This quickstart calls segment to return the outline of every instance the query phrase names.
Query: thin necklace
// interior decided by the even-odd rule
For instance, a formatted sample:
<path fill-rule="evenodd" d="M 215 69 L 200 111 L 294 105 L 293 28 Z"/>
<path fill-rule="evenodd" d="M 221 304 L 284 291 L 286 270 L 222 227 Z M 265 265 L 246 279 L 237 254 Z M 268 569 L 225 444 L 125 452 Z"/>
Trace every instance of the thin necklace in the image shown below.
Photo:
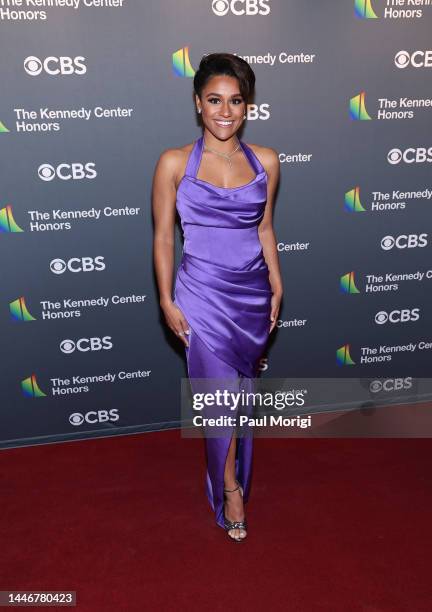
<path fill-rule="evenodd" d="M 219 152 L 209 147 L 206 143 L 204 137 L 204 144 L 206 149 L 226 159 L 229 163 L 230 168 L 232 167 L 232 163 L 231 158 L 236 151 L 240 148 L 240 144 L 239 140 L 238 143 L 234 150 L 231 153 L 227 154 Z"/>

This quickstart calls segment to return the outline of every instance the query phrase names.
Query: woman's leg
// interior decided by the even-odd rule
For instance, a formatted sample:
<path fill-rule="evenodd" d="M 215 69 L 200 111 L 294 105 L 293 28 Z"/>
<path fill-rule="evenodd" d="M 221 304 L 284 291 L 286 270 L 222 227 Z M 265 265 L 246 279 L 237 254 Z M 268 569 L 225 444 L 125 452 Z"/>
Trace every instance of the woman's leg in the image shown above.
<path fill-rule="evenodd" d="M 233 429 L 228 428 L 221 437 L 206 437 L 205 441 L 207 461 L 206 492 L 211 506 L 215 513 L 216 522 L 219 526 L 224 527 L 224 488 L 231 489 L 236 487 L 236 480 L 242 486 L 244 493 L 243 499 L 239 491 L 227 494 L 226 513 L 227 519 L 232 521 L 244 519 L 244 509 L 243 505 L 247 500 L 249 495 L 252 461 L 253 440 L 252 436 L 248 436 L 236 438 Z M 191 328 L 189 339 L 189 345 L 186 350 L 189 377 L 191 381 L 192 390 L 194 390 L 194 379 L 227 379 L 234 382 L 228 384 L 230 391 L 238 391 L 242 388 L 246 389 L 250 388 L 249 380 L 241 376 L 236 369 L 220 359 L 210 351 Z M 246 533 L 236 529 L 229 533 L 235 537 L 240 537 Z M 195 387 L 203 387 L 197 381 Z"/>

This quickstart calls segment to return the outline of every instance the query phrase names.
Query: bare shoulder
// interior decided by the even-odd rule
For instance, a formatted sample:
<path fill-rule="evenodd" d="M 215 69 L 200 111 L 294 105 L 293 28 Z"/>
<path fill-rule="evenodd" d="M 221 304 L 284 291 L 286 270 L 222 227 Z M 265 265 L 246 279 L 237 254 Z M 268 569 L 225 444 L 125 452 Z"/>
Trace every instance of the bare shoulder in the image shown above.
<path fill-rule="evenodd" d="M 160 155 L 156 167 L 156 171 L 161 173 L 174 179 L 177 184 L 184 173 L 189 155 L 195 143 L 191 143 L 181 147 L 175 148 L 170 148 L 163 151 Z"/>
<path fill-rule="evenodd" d="M 268 175 L 272 174 L 277 173 L 279 168 L 279 157 L 277 151 L 273 148 L 261 146 L 256 144 L 247 144 L 252 150 L 258 158 Z"/>

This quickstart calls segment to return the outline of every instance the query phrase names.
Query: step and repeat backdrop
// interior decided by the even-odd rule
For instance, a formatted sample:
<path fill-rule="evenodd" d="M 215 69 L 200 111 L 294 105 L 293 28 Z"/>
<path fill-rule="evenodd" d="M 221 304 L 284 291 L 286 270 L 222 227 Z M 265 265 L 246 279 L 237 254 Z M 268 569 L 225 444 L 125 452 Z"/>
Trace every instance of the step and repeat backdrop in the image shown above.
<path fill-rule="evenodd" d="M 262 377 L 354 377 L 384 380 L 375 387 L 386 393 L 411 386 L 414 377 L 429 376 L 432 353 L 431 309 L 432 103 L 431 0 L 179 0 L 0 0 L 2 94 L 0 106 L 1 192 L 0 212 L 2 373 L 1 380 L 0 443 L 3 447 L 177 427 L 180 419 L 180 378 L 187 376 L 183 346 L 165 325 L 159 306 L 152 260 L 151 182 L 156 163 L 162 150 L 192 142 L 202 134 L 193 101 L 192 78 L 203 54 L 219 51 L 233 52 L 249 61 L 257 77 L 256 95 L 248 107 L 243 141 L 275 148 L 281 161 L 281 177 L 274 218 L 285 293 L 277 329 L 261 362 Z M 183 248 L 177 223 L 176 270 Z"/>

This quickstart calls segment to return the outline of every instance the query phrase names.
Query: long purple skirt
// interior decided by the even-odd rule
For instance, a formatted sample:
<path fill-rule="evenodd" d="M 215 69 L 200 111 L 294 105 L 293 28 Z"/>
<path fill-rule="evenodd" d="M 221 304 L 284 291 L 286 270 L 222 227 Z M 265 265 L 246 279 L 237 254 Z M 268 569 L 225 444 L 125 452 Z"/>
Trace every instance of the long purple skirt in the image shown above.
<path fill-rule="evenodd" d="M 186 353 L 189 377 L 191 381 L 192 390 L 194 390 L 194 379 L 232 379 L 229 390 L 249 392 L 253 390 L 252 380 L 244 376 L 209 350 L 192 328 L 190 328 L 189 345 L 186 349 Z M 224 476 L 226 460 L 234 429 L 232 428 L 229 436 L 225 430 L 221 437 L 205 437 L 207 469 L 206 478 L 206 493 L 210 504 L 215 514 L 216 521 L 219 526 L 224 527 L 223 507 L 224 501 Z M 235 476 L 244 491 L 243 503 L 248 501 L 251 483 L 253 444 L 253 433 L 251 428 L 242 428 L 242 435 L 236 439 Z"/>

